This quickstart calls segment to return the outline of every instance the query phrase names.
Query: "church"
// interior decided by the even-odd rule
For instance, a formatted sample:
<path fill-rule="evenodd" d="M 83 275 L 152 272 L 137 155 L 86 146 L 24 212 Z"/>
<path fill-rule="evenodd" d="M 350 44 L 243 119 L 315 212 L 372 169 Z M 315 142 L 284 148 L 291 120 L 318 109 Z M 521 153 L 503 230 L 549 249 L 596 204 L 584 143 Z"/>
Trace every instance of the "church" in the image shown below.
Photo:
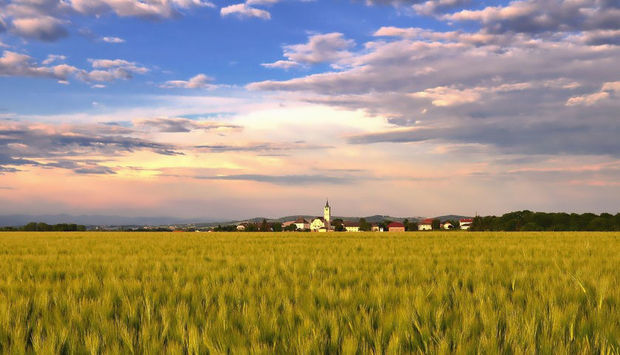
<path fill-rule="evenodd" d="M 331 224 L 331 209 L 327 200 L 324 208 L 324 212 L 323 217 L 318 217 L 313 219 L 310 226 L 311 231 L 316 232 L 329 232 L 334 230 Z"/>

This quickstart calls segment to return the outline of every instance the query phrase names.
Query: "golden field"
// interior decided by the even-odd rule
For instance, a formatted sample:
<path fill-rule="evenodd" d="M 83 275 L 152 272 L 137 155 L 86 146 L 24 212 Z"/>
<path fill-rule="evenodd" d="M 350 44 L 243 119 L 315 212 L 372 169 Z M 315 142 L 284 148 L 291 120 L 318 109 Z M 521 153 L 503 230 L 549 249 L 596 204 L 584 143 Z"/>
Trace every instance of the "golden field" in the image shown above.
<path fill-rule="evenodd" d="M 264 353 L 398 354 L 403 353 L 585 353 L 620 354 L 620 232 L 549 232 L 479 232 L 335 233 L 233 233 L 9 232 L 0 234 L 0 354 L 47 354 Z"/>

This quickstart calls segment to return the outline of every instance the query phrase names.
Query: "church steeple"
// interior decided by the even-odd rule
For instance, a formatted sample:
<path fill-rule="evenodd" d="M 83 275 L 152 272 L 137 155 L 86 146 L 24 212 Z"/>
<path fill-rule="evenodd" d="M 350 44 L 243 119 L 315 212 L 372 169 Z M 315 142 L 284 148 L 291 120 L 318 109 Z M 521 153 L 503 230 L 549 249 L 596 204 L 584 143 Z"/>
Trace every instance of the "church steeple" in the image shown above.
<path fill-rule="evenodd" d="M 331 209 L 329 205 L 328 199 L 327 198 L 326 203 L 324 209 L 324 218 L 327 225 L 328 226 L 330 225 L 331 219 Z"/>

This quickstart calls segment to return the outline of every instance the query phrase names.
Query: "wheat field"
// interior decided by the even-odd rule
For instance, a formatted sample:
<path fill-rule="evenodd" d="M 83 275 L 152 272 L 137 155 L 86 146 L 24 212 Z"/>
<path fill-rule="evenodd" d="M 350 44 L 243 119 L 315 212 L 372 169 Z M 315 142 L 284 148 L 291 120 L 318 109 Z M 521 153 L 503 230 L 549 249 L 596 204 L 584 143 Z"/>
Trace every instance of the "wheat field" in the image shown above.
<path fill-rule="evenodd" d="M 146 354 L 275 353 L 286 354 L 517 353 L 620 354 L 620 233 L 547 232 L 499 233 L 448 232 L 418 233 L 110 233 L 104 232 L 46 233 L 0 233 L 0 354 Z"/>

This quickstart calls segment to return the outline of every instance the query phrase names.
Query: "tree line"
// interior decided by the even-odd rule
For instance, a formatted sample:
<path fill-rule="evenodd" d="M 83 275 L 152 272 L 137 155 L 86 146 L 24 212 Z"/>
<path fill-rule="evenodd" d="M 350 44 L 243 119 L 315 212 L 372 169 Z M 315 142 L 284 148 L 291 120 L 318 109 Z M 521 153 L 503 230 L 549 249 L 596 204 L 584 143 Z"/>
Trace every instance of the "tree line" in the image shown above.
<path fill-rule="evenodd" d="M 55 224 L 51 225 L 46 223 L 38 222 L 32 222 L 20 227 L 0 227 L 0 231 L 86 231 L 86 227 L 83 225 L 62 223 L 60 224 Z"/>
<path fill-rule="evenodd" d="M 523 210 L 504 214 L 500 217 L 494 216 L 478 216 L 474 218 L 470 229 L 474 231 L 620 231 L 620 213 L 613 215 L 606 213 L 602 213 L 599 215 L 591 213 L 578 214 L 533 212 L 528 210 Z"/>

